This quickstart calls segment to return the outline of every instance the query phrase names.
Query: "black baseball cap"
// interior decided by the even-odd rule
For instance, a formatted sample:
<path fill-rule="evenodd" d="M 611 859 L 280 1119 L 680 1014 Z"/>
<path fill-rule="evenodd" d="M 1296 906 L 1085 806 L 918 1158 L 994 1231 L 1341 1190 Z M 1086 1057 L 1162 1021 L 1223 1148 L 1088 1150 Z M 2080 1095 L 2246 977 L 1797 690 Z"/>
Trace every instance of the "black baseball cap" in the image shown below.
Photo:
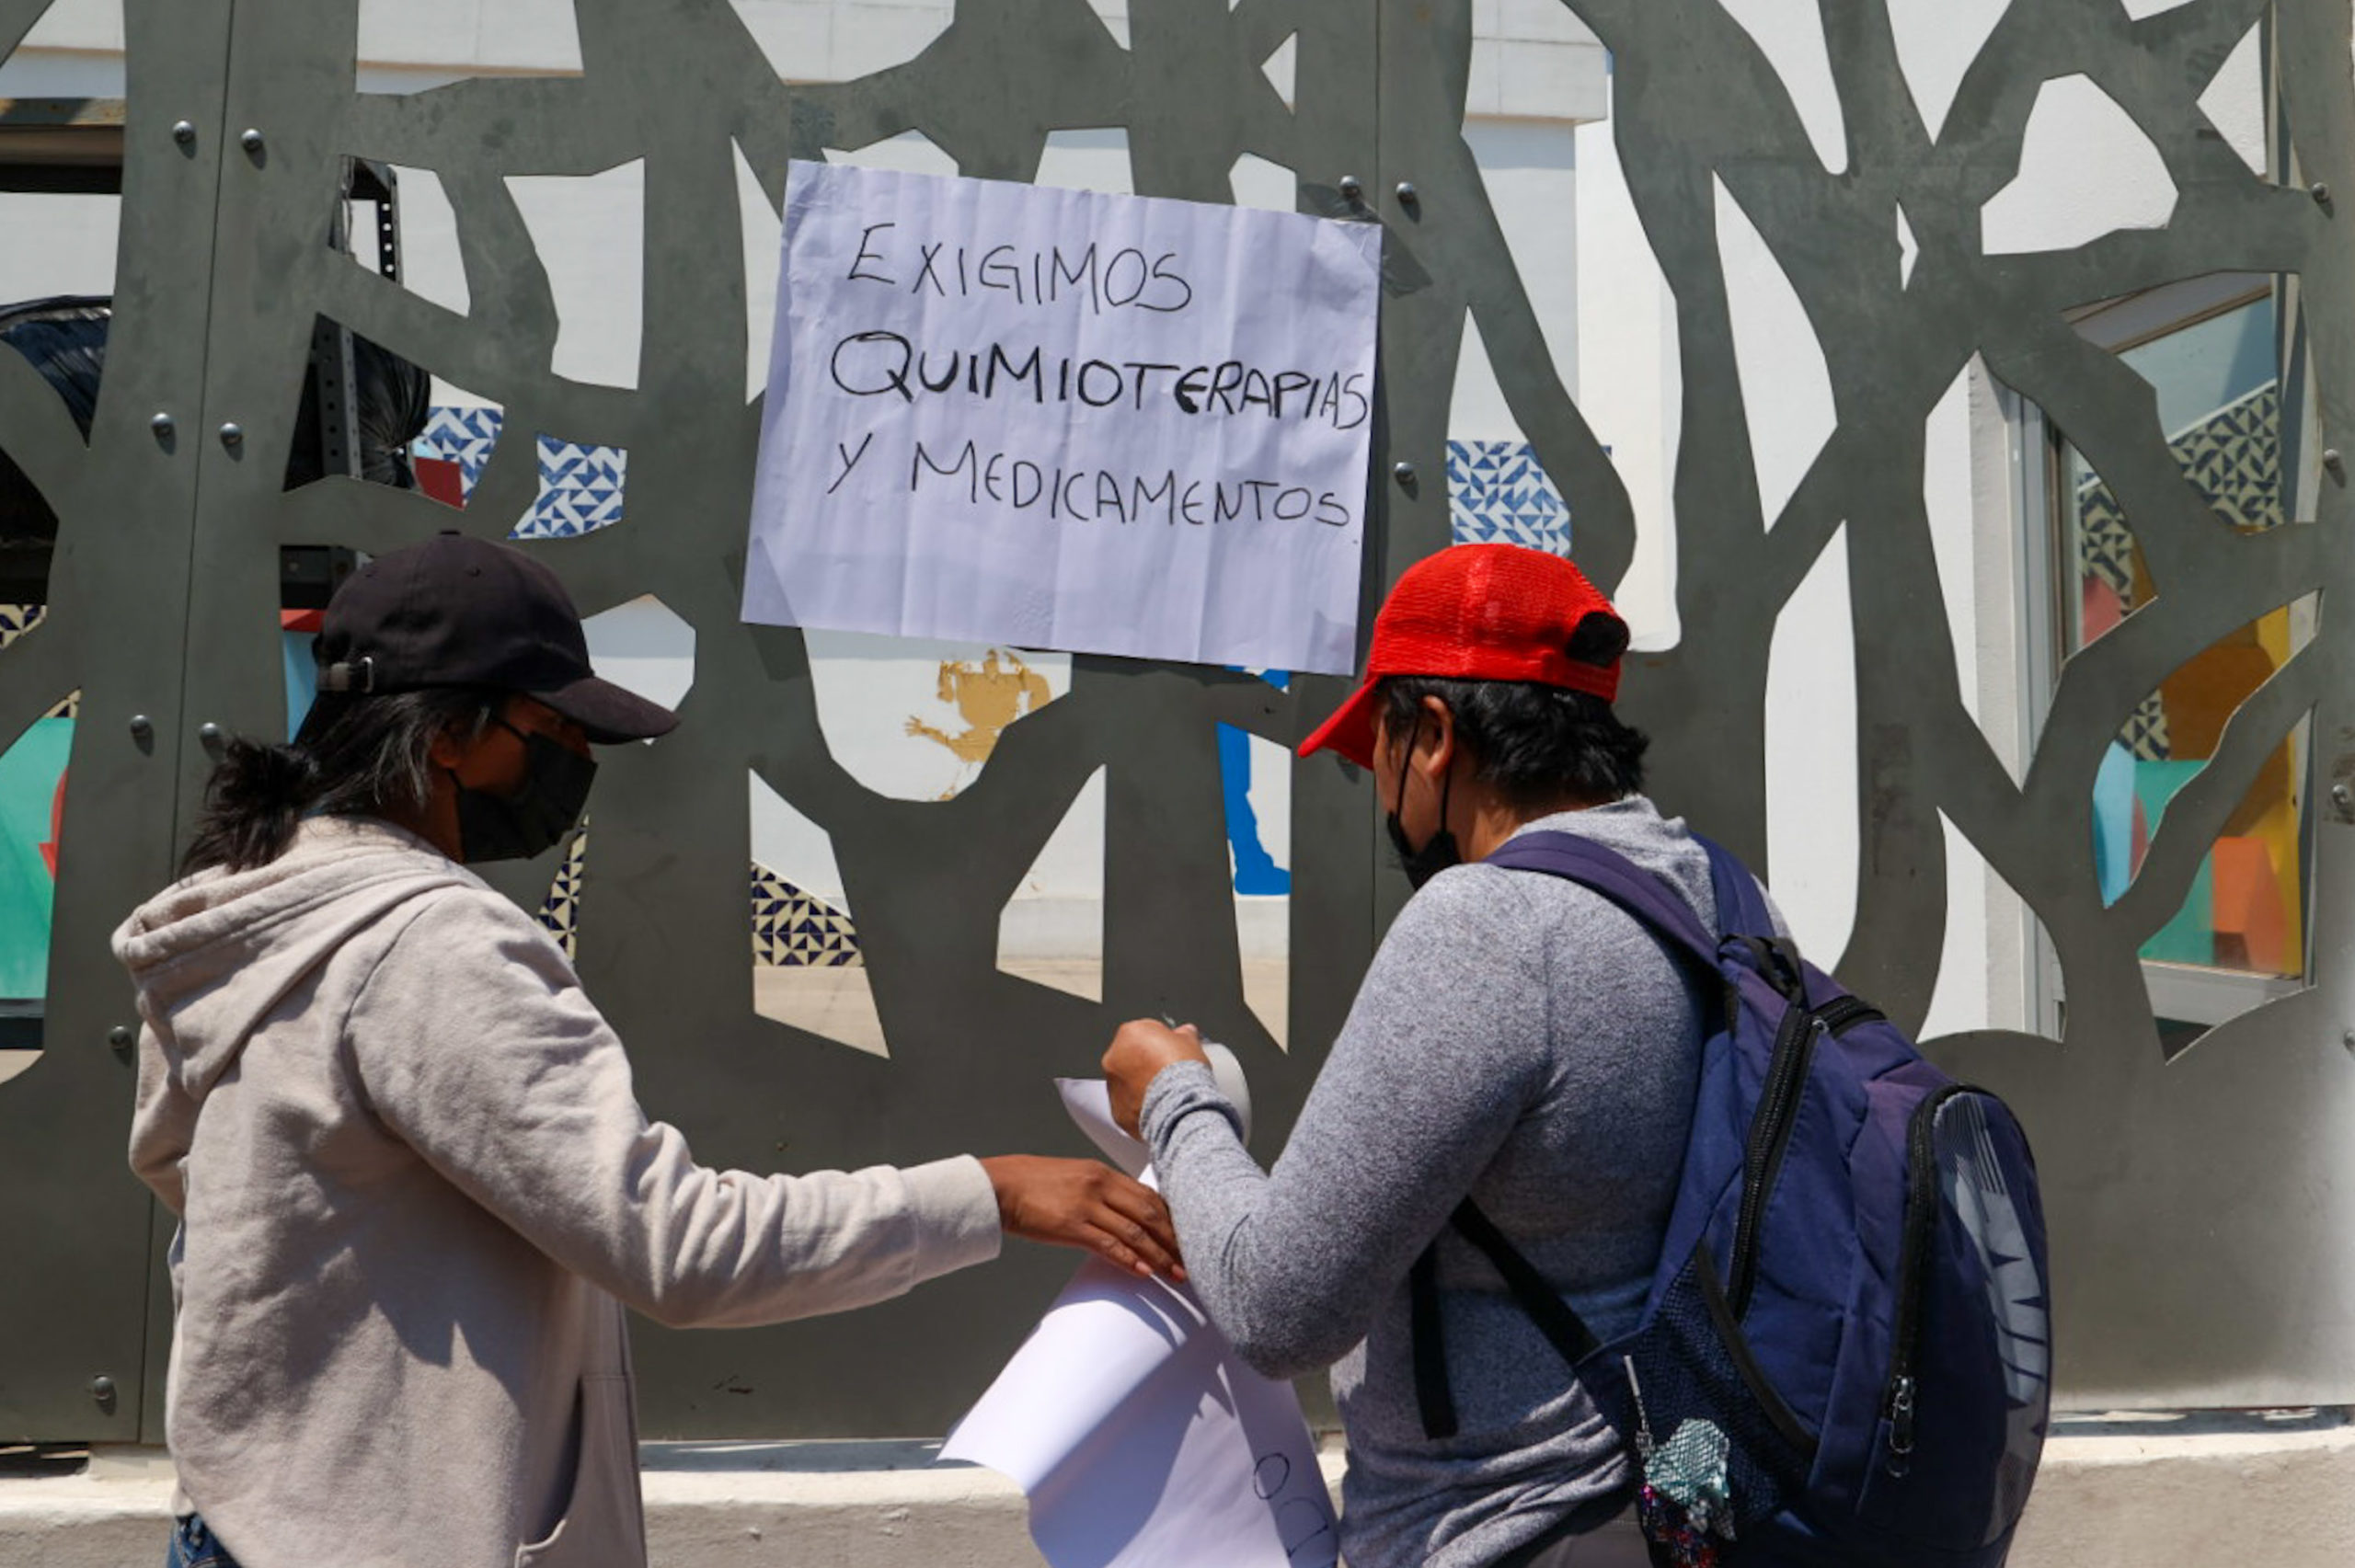
<path fill-rule="evenodd" d="M 677 714 L 594 675 L 579 613 L 557 576 L 544 564 L 511 547 L 452 532 L 369 560 L 346 578 L 329 601 L 314 649 L 323 692 L 390 692 L 450 686 L 478 686 L 520 692 L 580 725 L 592 742 L 608 744 L 662 736 L 677 726 Z"/>

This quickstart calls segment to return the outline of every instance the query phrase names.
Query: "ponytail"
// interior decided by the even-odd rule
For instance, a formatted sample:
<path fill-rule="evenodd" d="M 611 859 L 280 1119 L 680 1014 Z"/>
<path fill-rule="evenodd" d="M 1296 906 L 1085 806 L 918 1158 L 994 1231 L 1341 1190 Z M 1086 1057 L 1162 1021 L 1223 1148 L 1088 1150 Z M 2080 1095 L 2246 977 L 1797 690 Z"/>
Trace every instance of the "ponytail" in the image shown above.
<path fill-rule="evenodd" d="M 431 747 L 443 734 L 470 740 L 492 723 L 508 693 L 486 687 L 428 688 L 387 693 L 321 692 L 311 705 L 292 745 L 267 745 L 243 738 L 233 740 L 209 782 L 205 806 L 181 868 L 183 876 L 217 865 L 236 872 L 268 864 L 287 852 L 306 815 L 403 817 L 424 808 L 431 794 Z"/>
<path fill-rule="evenodd" d="M 235 873 L 272 863 L 291 845 L 298 822 L 320 791 L 319 768 L 309 753 L 298 745 L 267 745 L 243 738 L 232 739 L 208 784 L 204 807 L 180 872 L 183 876 L 219 865 Z"/>

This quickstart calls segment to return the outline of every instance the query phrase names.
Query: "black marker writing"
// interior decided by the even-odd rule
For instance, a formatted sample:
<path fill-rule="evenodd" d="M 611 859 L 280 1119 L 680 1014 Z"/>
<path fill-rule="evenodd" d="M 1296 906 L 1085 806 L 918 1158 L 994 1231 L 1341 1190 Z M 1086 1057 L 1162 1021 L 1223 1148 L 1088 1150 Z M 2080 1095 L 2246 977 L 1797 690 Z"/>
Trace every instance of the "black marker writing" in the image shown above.
<path fill-rule="evenodd" d="M 853 335 L 839 341 L 830 361 L 830 375 L 838 388 L 855 396 L 869 396 L 894 390 L 904 399 L 913 403 L 914 395 L 907 382 L 913 350 L 906 338 L 890 331 L 869 331 Z"/>
<path fill-rule="evenodd" d="M 1082 467 L 1069 469 L 1001 451 L 985 452 L 971 439 L 955 448 L 935 451 L 920 440 L 913 442 L 906 486 L 911 494 L 944 487 L 975 506 L 993 505 L 1022 511 L 1043 506 L 1050 520 L 1127 525 L 1152 523 L 1199 528 L 1251 523 L 1309 523 L 1345 530 L 1357 521 L 1350 505 L 1336 494 L 1273 479 L 1209 480 L 1190 478 L 1168 467 L 1143 475 Z"/>
<path fill-rule="evenodd" d="M 1196 295 L 1175 251 L 1152 252 L 1133 246 L 1107 251 L 1092 243 L 1073 251 L 1057 245 L 1027 250 L 1008 243 L 965 246 L 944 240 L 919 241 L 913 246 L 913 267 L 907 291 L 937 298 L 969 298 L 986 292 L 1010 297 L 1019 305 L 1042 308 L 1074 301 L 1096 315 L 1129 308 L 1157 314 L 1175 314 L 1189 308 Z M 898 225 L 887 223 L 866 226 L 848 277 L 894 284 L 898 280 L 866 265 L 892 263 L 896 247 L 876 236 Z M 904 261 L 909 253 L 902 248 L 896 255 Z"/>
<path fill-rule="evenodd" d="M 844 464 L 842 473 L 828 488 L 828 495 L 833 494 L 849 476 L 872 442 L 875 432 L 869 431 L 862 441 L 856 453 L 837 442 L 837 449 Z"/>
<path fill-rule="evenodd" d="M 921 349 L 901 333 L 879 329 L 854 333 L 838 341 L 829 363 L 835 387 L 855 397 L 893 395 L 913 403 L 918 392 L 992 399 L 1009 397 L 1039 405 L 1076 402 L 1098 409 L 1123 404 L 1139 413 L 1166 402 L 1187 415 L 1251 416 L 1321 423 L 1344 432 L 1362 425 L 1372 411 L 1365 373 L 1355 372 L 1322 374 L 1292 368 L 1271 369 L 1235 360 L 1188 367 L 1167 362 L 1059 358 L 1051 370 L 1041 348 L 991 343 L 984 349 Z"/>
<path fill-rule="evenodd" d="M 860 250 L 854 261 L 848 275 L 848 279 L 876 281 L 886 284 L 895 284 L 897 280 L 879 273 L 860 271 L 861 265 L 869 260 L 885 260 L 884 254 L 867 248 L 873 236 L 879 231 L 895 227 L 897 223 L 887 222 L 866 226 L 862 235 Z"/>

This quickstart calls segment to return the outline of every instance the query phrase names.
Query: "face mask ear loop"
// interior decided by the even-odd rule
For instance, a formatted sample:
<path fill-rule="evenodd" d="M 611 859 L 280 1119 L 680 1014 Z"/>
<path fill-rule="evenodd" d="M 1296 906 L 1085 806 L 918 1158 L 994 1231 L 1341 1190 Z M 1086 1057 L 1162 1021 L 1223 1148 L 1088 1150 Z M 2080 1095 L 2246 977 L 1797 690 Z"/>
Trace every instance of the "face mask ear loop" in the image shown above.
<path fill-rule="evenodd" d="M 1447 773 L 1443 777 L 1439 811 L 1439 820 L 1433 835 L 1434 839 L 1451 832 L 1448 814 L 1452 797 L 1452 788 L 1454 759 L 1451 758 Z"/>

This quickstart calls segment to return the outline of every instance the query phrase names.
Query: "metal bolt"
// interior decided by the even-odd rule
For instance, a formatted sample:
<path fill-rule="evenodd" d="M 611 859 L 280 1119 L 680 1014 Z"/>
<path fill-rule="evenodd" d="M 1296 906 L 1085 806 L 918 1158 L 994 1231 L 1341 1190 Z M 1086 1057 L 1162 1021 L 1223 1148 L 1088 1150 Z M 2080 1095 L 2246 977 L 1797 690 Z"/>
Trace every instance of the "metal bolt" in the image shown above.
<path fill-rule="evenodd" d="M 2349 1029 L 2342 1033 L 2342 1046 L 2351 1052 L 2355 1052 L 2355 1029 Z"/>
<path fill-rule="evenodd" d="M 1417 205 L 1419 200 L 1419 193 L 1411 182 L 1401 181 L 1396 187 L 1395 193 L 1397 200 L 1404 205 L 1411 207 Z"/>
<path fill-rule="evenodd" d="M 2351 788 L 2348 783 L 2340 782 L 2332 785 L 2331 795 L 2335 806 L 2342 816 L 2355 819 L 2355 788 Z"/>
<path fill-rule="evenodd" d="M 2331 189 L 2327 183 L 2318 181 L 2310 186 L 2310 195 L 2316 203 L 2326 206 L 2330 203 L 2332 197 Z"/>
<path fill-rule="evenodd" d="M 92 1378 L 88 1386 L 89 1393 L 101 1411 L 111 1413 L 117 1403 L 117 1391 L 115 1383 L 110 1378 L 102 1375 Z"/>
<path fill-rule="evenodd" d="M 220 427 L 219 435 L 221 441 L 225 447 L 236 449 L 241 445 L 245 433 L 240 424 L 234 422 L 225 422 Z"/>
<path fill-rule="evenodd" d="M 1418 476 L 1415 465 L 1410 462 L 1401 460 L 1394 464 L 1392 472 L 1396 482 L 1403 486 L 1411 487 L 1416 483 Z"/>
<path fill-rule="evenodd" d="M 144 739 L 152 736 L 154 732 L 154 723 L 151 717 L 144 714 L 136 714 L 129 720 L 129 729 L 134 738 Z"/>
<path fill-rule="evenodd" d="M 182 120 L 176 122 L 171 129 L 171 135 L 175 143 L 184 148 L 192 147 L 197 140 L 197 129 L 192 121 Z"/>
<path fill-rule="evenodd" d="M 239 139 L 240 145 L 248 155 L 258 157 L 264 152 L 266 144 L 264 135 L 257 128 L 248 128 L 241 132 Z"/>
<path fill-rule="evenodd" d="M 150 425 L 151 430 L 159 441 L 169 441 L 176 433 L 176 423 L 170 413 L 159 411 L 151 418 Z"/>
<path fill-rule="evenodd" d="M 2321 453 L 2322 465 L 2336 477 L 2343 477 L 2345 467 L 2344 456 L 2340 450 L 2334 448 L 2327 448 Z"/>
<path fill-rule="evenodd" d="M 1363 196 L 1363 186 L 1359 177 L 1353 175 L 1345 175 L 1340 177 L 1337 188 L 1340 197 L 1349 201 L 1357 203 Z"/>
<path fill-rule="evenodd" d="M 200 725 L 197 733 L 200 742 L 208 748 L 219 747 L 224 740 L 225 733 L 219 724 L 208 721 Z"/>
<path fill-rule="evenodd" d="M 135 1042 L 134 1033 L 129 1026 L 118 1024 L 108 1031 L 108 1044 L 117 1056 L 125 1060 L 130 1059 Z"/>

